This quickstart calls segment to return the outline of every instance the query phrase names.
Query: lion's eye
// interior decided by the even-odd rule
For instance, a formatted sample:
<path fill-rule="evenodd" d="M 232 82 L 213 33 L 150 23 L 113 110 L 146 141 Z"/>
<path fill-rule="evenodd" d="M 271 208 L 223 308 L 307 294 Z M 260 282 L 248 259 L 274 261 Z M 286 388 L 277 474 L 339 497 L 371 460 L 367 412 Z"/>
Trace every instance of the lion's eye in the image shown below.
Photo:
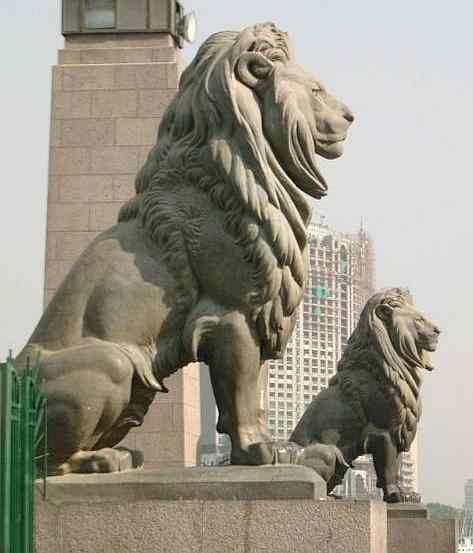
<path fill-rule="evenodd" d="M 315 95 L 319 95 L 321 93 L 322 89 L 317 87 L 313 87 L 312 89 L 312 93 Z"/>
<path fill-rule="evenodd" d="M 419 323 L 425 322 L 424 321 L 423 317 L 418 317 L 414 320 Z"/>

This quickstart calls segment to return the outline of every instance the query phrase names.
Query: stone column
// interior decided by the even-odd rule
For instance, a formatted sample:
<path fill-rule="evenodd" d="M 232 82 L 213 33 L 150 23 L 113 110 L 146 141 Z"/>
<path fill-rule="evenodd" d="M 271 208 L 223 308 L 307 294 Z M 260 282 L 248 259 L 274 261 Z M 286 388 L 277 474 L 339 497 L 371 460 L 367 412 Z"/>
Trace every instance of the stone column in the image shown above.
<path fill-rule="evenodd" d="M 135 34 L 72 35 L 65 38 L 65 48 L 59 51 L 58 65 L 53 68 L 46 259 L 45 294 L 46 306 L 75 260 L 96 235 L 115 223 L 119 207 L 134 194 L 134 178 L 155 141 L 160 120 L 176 90 L 183 63 L 180 51 L 170 34 L 139 33 Z M 191 366 L 168 380 L 170 395 L 160 394 L 151 408 L 143 427 L 131 433 L 125 443 L 143 450 L 147 467 L 195 464 L 200 422 L 198 368 Z"/>

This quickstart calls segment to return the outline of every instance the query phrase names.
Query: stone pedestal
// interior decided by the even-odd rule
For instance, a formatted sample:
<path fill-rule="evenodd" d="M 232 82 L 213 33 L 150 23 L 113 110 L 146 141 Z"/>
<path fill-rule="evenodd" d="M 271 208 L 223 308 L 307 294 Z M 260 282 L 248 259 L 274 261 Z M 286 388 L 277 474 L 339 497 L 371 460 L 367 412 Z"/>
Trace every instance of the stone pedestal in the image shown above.
<path fill-rule="evenodd" d="M 387 510 L 388 528 L 388 553 L 456 553 L 456 547 L 458 540 L 458 528 L 455 520 L 429 520 L 427 508 L 423 505 L 407 504 L 398 505 L 389 505 Z"/>
<path fill-rule="evenodd" d="M 325 484 L 315 472 L 304 467 L 279 466 L 275 467 L 228 467 L 166 471 L 137 471 L 113 475 L 76 475 L 49 479 L 48 500 L 37 499 L 37 553 L 178 553 L 266 553 L 349 553 L 386 553 L 386 508 L 384 503 L 369 501 L 338 501 L 325 498 Z"/>

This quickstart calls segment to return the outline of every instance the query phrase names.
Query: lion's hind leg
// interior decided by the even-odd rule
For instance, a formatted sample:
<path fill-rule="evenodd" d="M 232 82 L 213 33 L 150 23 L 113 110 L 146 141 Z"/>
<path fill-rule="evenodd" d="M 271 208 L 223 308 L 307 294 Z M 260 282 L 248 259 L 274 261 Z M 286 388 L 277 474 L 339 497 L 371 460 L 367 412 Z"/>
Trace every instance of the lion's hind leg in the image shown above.
<path fill-rule="evenodd" d="M 48 399 L 48 436 L 49 472 L 53 474 L 63 474 L 69 472 L 106 472 L 122 470 L 124 454 L 104 447 L 99 443 L 103 437 L 110 433 L 130 403 L 135 366 L 129 357 L 115 344 L 92 340 L 81 345 L 54 352 L 46 352 L 43 358 L 42 374 L 43 378 L 43 389 Z M 118 441 L 125 436 L 123 431 L 114 435 Z M 112 441 L 108 440 L 109 445 L 116 445 Z"/>
<path fill-rule="evenodd" d="M 143 458 L 140 452 L 133 451 L 126 448 L 105 448 L 94 451 L 79 451 L 73 454 L 66 462 L 55 468 L 54 475 L 64 475 L 70 473 L 108 473 L 124 471 L 133 468 L 137 468 L 143 466 Z"/>

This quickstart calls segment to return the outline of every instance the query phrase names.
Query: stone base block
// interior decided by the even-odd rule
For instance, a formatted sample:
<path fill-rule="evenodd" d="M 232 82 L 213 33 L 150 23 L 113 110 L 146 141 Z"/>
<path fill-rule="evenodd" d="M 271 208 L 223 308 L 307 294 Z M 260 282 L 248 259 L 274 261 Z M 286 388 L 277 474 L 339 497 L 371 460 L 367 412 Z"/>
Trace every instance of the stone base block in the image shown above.
<path fill-rule="evenodd" d="M 385 503 L 369 501 L 339 501 L 323 497 L 324 487 L 316 473 L 304 467 L 280 466 L 276 467 L 233 467 L 182 469 L 161 472 L 139 471 L 110 475 L 75 475 L 49 479 L 47 500 L 37 499 L 37 553 L 203 553 L 289 553 L 387 553 L 387 520 Z"/>
<path fill-rule="evenodd" d="M 388 527 L 388 553 L 456 553 L 458 540 L 458 529 L 457 522 L 453 520 L 429 520 L 427 510 L 424 506 L 420 505 L 401 504 L 389 506 L 387 511 Z"/>

